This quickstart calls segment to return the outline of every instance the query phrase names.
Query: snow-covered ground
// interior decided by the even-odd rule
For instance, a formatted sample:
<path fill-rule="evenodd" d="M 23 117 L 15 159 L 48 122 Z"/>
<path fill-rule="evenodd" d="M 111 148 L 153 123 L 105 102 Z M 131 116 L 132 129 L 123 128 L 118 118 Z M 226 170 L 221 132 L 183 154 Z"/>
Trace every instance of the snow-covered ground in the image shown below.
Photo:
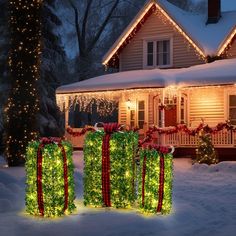
<path fill-rule="evenodd" d="M 100 209 L 87 208 L 82 205 L 82 176 L 83 164 L 81 152 L 76 152 L 74 158 L 76 169 L 75 177 L 77 198 L 76 200 L 77 208 L 76 212 L 72 215 L 55 219 L 45 219 L 38 217 L 33 217 L 26 214 L 24 210 L 24 190 L 25 172 L 23 167 L 7 168 L 3 167 L 4 162 L 0 160 L 0 235 L 3 236 L 50 236 L 54 235 L 99 236 L 175 236 L 202 236 L 204 235 L 225 236 L 235 235 L 236 229 L 236 162 L 223 162 L 215 166 L 197 165 L 191 166 L 190 159 L 174 159 L 174 166 L 173 213 L 167 216 L 156 216 L 150 217 L 144 216 L 135 211 Z"/>

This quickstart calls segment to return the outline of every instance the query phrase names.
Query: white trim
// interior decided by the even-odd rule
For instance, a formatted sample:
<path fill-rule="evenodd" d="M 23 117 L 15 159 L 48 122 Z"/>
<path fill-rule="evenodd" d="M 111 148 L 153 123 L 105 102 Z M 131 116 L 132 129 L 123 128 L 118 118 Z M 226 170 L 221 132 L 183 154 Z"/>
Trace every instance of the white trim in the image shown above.
<path fill-rule="evenodd" d="M 168 19 L 176 30 L 181 33 L 200 55 L 202 57 L 205 59 L 206 56 L 203 50 L 198 44 L 200 42 L 195 42 L 195 40 L 186 32 L 185 31 L 172 17 L 168 12 L 167 10 L 163 8 L 160 3 L 153 0 L 149 0 L 144 6 L 138 13 L 136 16 L 126 28 L 120 36 L 115 42 L 104 56 L 102 60 L 102 65 L 106 65 L 114 55 L 123 43 L 128 37 L 129 35 L 132 31 L 142 19 L 152 6 L 155 5 L 160 12 Z"/>
<path fill-rule="evenodd" d="M 227 35 L 220 45 L 217 51 L 217 56 L 220 56 L 223 52 L 224 54 L 225 50 L 227 47 L 231 42 L 236 34 L 236 28 L 234 25 L 234 27 L 231 32 L 231 33 Z"/>
<path fill-rule="evenodd" d="M 230 89 L 227 91 L 227 97 L 226 101 L 225 101 L 227 105 L 226 108 L 226 112 L 225 112 L 227 116 L 227 119 L 229 119 L 230 111 L 229 113 L 230 104 L 229 100 L 230 102 L 230 96 L 234 95 L 235 97 L 236 95 L 236 90 Z"/>
<path fill-rule="evenodd" d="M 173 34 L 164 34 L 166 35 L 162 35 L 154 37 L 147 37 L 143 38 L 143 69 L 147 69 L 162 68 L 169 68 L 173 67 Z M 158 66 L 156 64 L 156 42 L 159 41 L 163 41 L 165 40 L 169 40 L 170 42 L 170 64 L 166 65 L 162 65 Z M 153 42 L 153 66 L 148 66 L 147 63 L 147 43 L 149 42 Z"/>
<path fill-rule="evenodd" d="M 156 4 L 153 0 L 149 0 L 144 6 L 138 13 L 136 16 L 126 28 L 120 36 L 115 42 L 104 56 L 102 60 L 102 64 L 105 65 L 109 62 L 109 61 L 126 39 L 132 31 L 145 15 L 154 4 Z"/>
<path fill-rule="evenodd" d="M 131 119 L 130 115 L 130 111 L 133 110 L 135 110 L 135 117 L 134 122 L 135 120 L 135 126 L 138 126 L 138 102 L 140 101 L 144 101 L 144 126 L 146 122 L 146 124 L 149 124 L 148 119 L 148 113 L 149 115 L 148 111 L 149 107 L 148 94 L 140 94 L 139 98 L 136 98 L 130 99 L 133 104 L 133 107 L 130 109 L 127 108 L 127 115 L 126 113 L 127 121 L 127 122 L 130 127 L 130 121 L 131 123 L 130 117 Z"/>

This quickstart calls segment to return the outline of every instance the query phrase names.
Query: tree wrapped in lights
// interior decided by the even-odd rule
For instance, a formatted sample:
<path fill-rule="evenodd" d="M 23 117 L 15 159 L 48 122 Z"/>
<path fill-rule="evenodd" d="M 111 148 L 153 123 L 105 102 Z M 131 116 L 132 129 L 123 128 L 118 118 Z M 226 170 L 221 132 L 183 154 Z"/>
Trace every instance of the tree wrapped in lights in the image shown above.
<path fill-rule="evenodd" d="M 59 216 L 64 214 L 71 213 L 75 208 L 74 201 L 75 197 L 74 186 L 74 176 L 73 178 L 74 168 L 72 158 L 72 147 L 70 143 L 57 139 L 44 138 L 40 141 L 30 142 L 27 148 L 26 165 L 26 210 L 29 214 L 50 217 Z"/>
<path fill-rule="evenodd" d="M 84 149 L 84 204 L 97 207 L 101 206 L 121 208 L 126 208 L 131 206 L 135 200 L 135 156 L 138 145 L 138 134 L 134 132 L 119 132 L 115 129 L 111 128 L 109 132 L 109 124 L 104 126 L 104 131 L 90 132 L 86 137 Z"/>
<path fill-rule="evenodd" d="M 158 149 L 154 148 L 145 148 L 140 151 L 140 169 L 138 177 L 139 186 L 138 197 L 139 206 L 142 212 L 149 213 L 156 213 L 161 212 L 162 214 L 166 214 L 170 213 L 172 206 L 172 190 L 173 168 L 173 157 L 171 153 L 163 152 Z"/>
<path fill-rule="evenodd" d="M 10 38 L 11 36 L 10 47 L 9 62 L 11 82 L 11 92 L 5 109 L 6 117 L 6 155 L 9 166 L 16 166 L 24 163 L 26 149 L 28 142 L 35 139 L 37 135 L 38 129 L 36 125 L 36 117 L 39 110 L 39 102 L 38 97 L 37 80 L 39 79 L 41 44 L 41 14 L 42 0 L 33 1 L 27 0 L 10 0 L 9 6 L 10 18 Z"/>
<path fill-rule="evenodd" d="M 201 129 L 198 135 L 199 136 L 198 145 L 198 146 L 196 150 L 196 158 L 194 161 L 194 163 L 200 163 L 200 164 L 204 163 L 209 165 L 218 163 L 219 161 L 217 154 L 212 143 L 211 134 L 208 133 L 202 129 L 202 131 Z"/>

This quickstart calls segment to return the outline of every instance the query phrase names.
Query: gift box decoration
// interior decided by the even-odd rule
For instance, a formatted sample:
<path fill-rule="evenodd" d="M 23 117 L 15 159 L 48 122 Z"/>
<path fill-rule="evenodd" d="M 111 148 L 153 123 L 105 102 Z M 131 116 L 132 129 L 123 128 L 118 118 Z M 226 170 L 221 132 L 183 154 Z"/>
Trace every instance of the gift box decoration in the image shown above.
<path fill-rule="evenodd" d="M 27 148 L 26 159 L 26 201 L 26 211 L 31 214 L 36 215 L 49 217 L 58 216 L 72 212 L 75 208 L 74 201 L 75 197 L 74 184 L 74 168 L 72 158 L 72 147 L 69 142 L 63 141 L 59 138 L 43 138 L 39 141 L 30 142 Z"/>
<path fill-rule="evenodd" d="M 172 206 L 172 190 L 173 168 L 173 157 L 172 153 L 170 153 L 168 148 L 153 145 L 148 147 L 144 148 L 140 151 L 140 167 L 138 181 L 139 181 L 138 188 L 138 198 L 140 210 L 147 213 L 159 213 L 166 214 L 170 213 Z"/>
<path fill-rule="evenodd" d="M 88 133 L 85 141 L 84 150 L 84 205 L 124 208 L 130 207 L 135 202 L 135 157 L 138 146 L 138 134 L 132 131 L 128 132 L 124 131 L 124 132 L 119 131 L 119 125 L 115 123 L 104 124 L 104 131 L 99 131 Z"/>

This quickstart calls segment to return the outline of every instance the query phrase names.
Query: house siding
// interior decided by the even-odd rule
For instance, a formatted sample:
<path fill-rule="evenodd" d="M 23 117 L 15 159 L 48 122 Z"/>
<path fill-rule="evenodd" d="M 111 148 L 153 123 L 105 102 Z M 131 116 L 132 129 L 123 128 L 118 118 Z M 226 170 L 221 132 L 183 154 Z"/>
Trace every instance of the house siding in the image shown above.
<path fill-rule="evenodd" d="M 162 14 L 159 10 L 157 13 L 150 16 L 140 30 L 134 37 L 131 41 L 123 50 L 120 55 L 120 71 L 124 71 L 133 70 L 143 69 L 143 39 L 148 38 L 159 37 L 169 35 L 167 36 L 172 36 L 173 40 L 173 67 L 177 68 L 184 67 L 188 67 L 190 66 L 204 63 L 204 60 L 198 55 L 193 46 L 189 44 L 187 40 L 182 36 Z"/>
<path fill-rule="evenodd" d="M 189 100 L 190 98 L 189 105 L 189 125 L 194 126 L 192 127 L 198 126 L 201 121 L 201 119 L 204 119 L 204 122 L 211 126 L 211 125 L 215 125 L 220 122 L 224 122 L 225 120 L 225 99 L 224 90 L 223 88 L 219 88 L 213 87 L 215 88 L 202 88 L 194 89 L 190 90 L 189 95 Z"/>
<path fill-rule="evenodd" d="M 119 103 L 119 113 L 118 118 L 119 116 L 118 120 L 119 124 L 126 125 L 127 121 L 127 110 L 125 101 L 120 100 Z"/>
<path fill-rule="evenodd" d="M 154 107 L 154 95 L 152 94 L 149 95 L 148 110 L 148 125 L 150 125 L 154 124 L 154 115 L 153 111 Z"/>

